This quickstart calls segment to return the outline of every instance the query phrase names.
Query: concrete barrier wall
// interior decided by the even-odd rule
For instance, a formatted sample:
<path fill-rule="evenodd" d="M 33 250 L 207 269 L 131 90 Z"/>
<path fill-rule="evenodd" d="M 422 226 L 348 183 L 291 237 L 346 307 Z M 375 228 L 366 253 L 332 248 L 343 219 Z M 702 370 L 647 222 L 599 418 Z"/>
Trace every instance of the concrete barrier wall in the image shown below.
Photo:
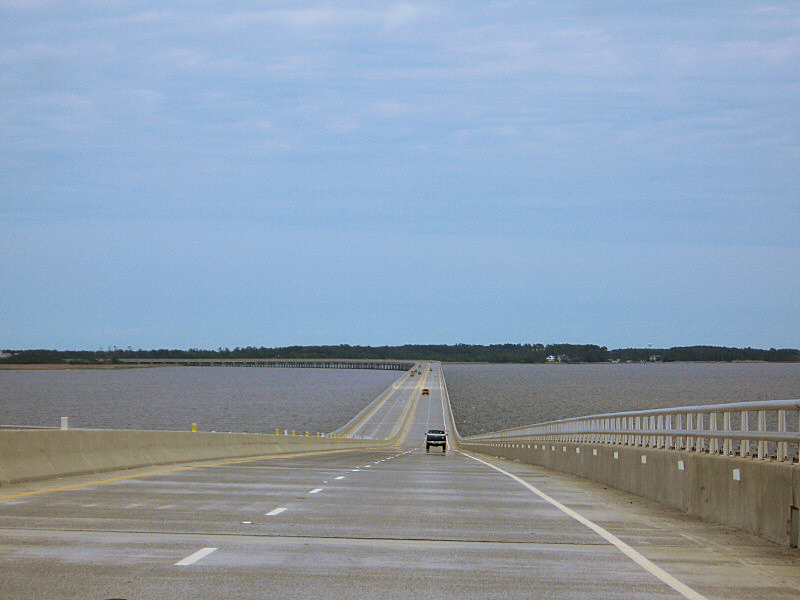
<path fill-rule="evenodd" d="M 386 441 L 261 434 L 112 430 L 0 430 L 0 485 L 49 479 L 58 477 L 179 463 L 289 453 L 382 447 Z"/>
<path fill-rule="evenodd" d="M 717 456 L 690 452 L 596 445 L 553 443 L 505 443 L 489 446 L 461 440 L 461 449 L 507 458 L 590 479 L 624 491 L 628 491 L 711 521 L 745 530 L 770 540 L 795 547 L 798 543 L 797 509 L 800 505 L 800 465 L 745 458 Z"/>

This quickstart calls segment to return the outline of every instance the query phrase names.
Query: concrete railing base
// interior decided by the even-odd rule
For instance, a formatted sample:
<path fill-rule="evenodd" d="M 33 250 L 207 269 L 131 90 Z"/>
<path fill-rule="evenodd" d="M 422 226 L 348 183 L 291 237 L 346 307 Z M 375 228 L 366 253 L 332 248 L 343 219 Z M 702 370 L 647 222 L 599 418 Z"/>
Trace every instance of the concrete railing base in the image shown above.
<path fill-rule="evenodd" d="M 800 505 L 800 466 L 749 458 L 727 457 L 691 452 L 554 442 L 505 442 L 489 446 L 460 441 L 464 450 L 512 459 L 589 479 L 642 496 L 707 520 L 741 529 L 781 544 L 798 547 L 797 509 Z"/>
<path fill-rule="evenodd" d="M 0 485 L 38 481 L 60 477 L 82 475 L 151 466 L 211 460 L 273 455 L 289 453 L 376 448 L 389 446 L 385 441 L 286 435 L 120 430 L 0 430 Z"/>

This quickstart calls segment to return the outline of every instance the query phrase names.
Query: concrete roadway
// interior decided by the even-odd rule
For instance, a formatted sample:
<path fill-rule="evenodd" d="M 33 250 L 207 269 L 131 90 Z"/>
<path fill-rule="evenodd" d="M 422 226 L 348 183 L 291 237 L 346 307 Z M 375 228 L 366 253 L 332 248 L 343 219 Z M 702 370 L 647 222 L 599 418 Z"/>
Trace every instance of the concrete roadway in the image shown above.
<path fill-rule="evenodd" d="M 389 389 L 388 393 L 384 393 L 381 401 L 369 411 L 355 418 L 339 431 L 351 437 L 364 437 L 378 439 L 387 439 L 397 432 L 403 423 L 404 419 L 413 407 L 423 388 L 426 376 L 421 377 L 416 375 L 405 375 Z"/>
<path fill-rule="evenodd" d="M 0 599 L 55 598 L 150 600 L 302 598 L 438 599 L 451 598 L 667 599 L 684 598 L 786 600 L 800 597 L 799 554 L 724 527 L 709 525 L 646 501 L 583 481 L 510 461 L 478 457 L 517 477 L 519 481 L 457 451 L 425 453 L 421 435 L 442 425 L 441 374 L 436 363 L 424 378 L 415 377 L 404 395 L 392 393 L 393 415 L 407 414 L 403 444 L 391 450 L 303 455 L 165 470 L 155 475 L 141 472 L 99 476 L 4 489 L 0 494 Z M 628 554 L 523 485 L 520 481 L 546 494 L 627 544 L 633 552 Z M 640 564 L 635 557 L 644 556 L 688 588 L 677 591 Z M 376 411 L 372 429 L 381 437 L 398 426 Z M 423 386 L 431 390 L 430 396 L 414 395 Z M 88 485 L 58 490 L 74 482 Z"/>

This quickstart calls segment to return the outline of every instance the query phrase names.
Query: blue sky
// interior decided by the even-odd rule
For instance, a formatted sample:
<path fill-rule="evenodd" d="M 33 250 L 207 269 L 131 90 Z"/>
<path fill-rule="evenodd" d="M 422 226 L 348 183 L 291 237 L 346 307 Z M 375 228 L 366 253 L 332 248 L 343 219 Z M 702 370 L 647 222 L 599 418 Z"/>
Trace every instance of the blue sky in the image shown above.
<path fill-rule="evenodd" d="M 610 347 L 706 344 L 800 348 L 800 2 L 315 2 L 0 0 L 0 348 L 204 347 L 256 345 L 548 342 L 596 343 Z"/>

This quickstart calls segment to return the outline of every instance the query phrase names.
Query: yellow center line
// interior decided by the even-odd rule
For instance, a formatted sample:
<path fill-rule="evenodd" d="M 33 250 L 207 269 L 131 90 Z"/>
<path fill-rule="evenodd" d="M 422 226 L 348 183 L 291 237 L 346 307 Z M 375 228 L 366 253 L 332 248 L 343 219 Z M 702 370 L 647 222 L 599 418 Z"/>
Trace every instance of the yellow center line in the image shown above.
<path fill-rule="evenodd" d="M 177 467 L 144 473 L 123 476 L 88 482 L 73 484 L 64 486 L 31 491 L 2 496 L 0 496 L 0 501 L 52 492 L 63 491 L 83 487 L 103 484 L 125 480 L 195 469 L 224 466 L 249 462 L 254 462 L 284 458 L 291 458 L 301 456 L 314 456 L 331 453 L 349 451 L 350 450 L 332 450 L 326 451 L 273 455 L 244 459 L 239 459 L 208 464 Z"/>
<path fill-rule="evenodd" d="M 389 439 L 397 438 L 394 443 L 398 445 L 403 443 L 408 436 L 419 401 L 421 391 L 427 383 L 428 373 L 427 367 L 423 375 L 413 390 L 412 394 L 407 403 L 402 414 L 392 432 Z"/>
<path fill-rule="evenodd" d="M 408 373 L 406 373 L 379 396 L 373 406 L 365 413 L 351 422 L 346 427 L 339 431 L 341 435 L 352 436 L 365 424 L 371 419 L 374 415 L 387 401 L 393 394 L 405 381 L 408 377 Z"/>

